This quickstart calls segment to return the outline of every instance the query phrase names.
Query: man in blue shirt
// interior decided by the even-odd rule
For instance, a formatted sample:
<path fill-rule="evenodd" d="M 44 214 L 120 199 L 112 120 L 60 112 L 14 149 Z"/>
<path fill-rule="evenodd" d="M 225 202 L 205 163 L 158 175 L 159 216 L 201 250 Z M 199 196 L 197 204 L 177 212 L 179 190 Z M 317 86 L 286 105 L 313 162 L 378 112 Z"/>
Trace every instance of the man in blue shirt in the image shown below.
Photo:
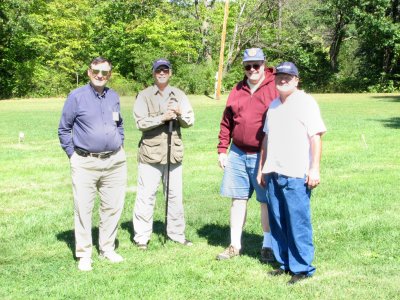
<path fill-rule="evenodd" d="M 123 208 L 126 189 L 127 175 L 126 156 L 123 148 L 124 136 L 123 122 L 120 112 L 120 103 L 118 94 L 105 86 L 111 76 L 112 65 L 108 60 L 98 57 L 91 62 L 88 71 L 90 83 L 74 90 L 69 94 L 64 106 L 58 130 L 60 142 L 70 161 L 74 202 L 75 240 L 76 244 L 75 254 L 79 261 L 78 269 L 82 271 L 92 271 L 92 237 L 91 233 L 92 225 L 92 213 L 97 192 L 99 193 L 100 201 L 99 248 L 101 257 L 115 263 L 123 261 L 122 257 L 115 252 L 115 242 L 118 224 Z"/>

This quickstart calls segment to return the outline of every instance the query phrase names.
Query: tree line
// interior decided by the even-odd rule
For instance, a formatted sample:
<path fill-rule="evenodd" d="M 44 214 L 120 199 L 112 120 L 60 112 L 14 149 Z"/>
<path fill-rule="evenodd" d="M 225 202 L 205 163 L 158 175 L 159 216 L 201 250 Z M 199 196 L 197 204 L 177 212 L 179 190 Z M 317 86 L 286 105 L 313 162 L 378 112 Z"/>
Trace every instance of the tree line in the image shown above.
<path fill-rule="evenodd" d="M 122 94 L 131 94 L 152 83 L 151 65 L 154 58 L 167 57 L 173 64 L 173 83 L 190 94 L 214 94 L 215 73 L 218 69 L 221 34 L 225 2 L 216 0 L 5 0 L 0 0 L 0 98 L 65 95 L 73 88 L 86 82 L 87 63 L 95 56 L 104 56 L 112 61 L 114 69 L 111 85 Z M 311 92 L 394 92 L 400 90 L 400 0 L 230 0 L 227 29 L 223 83 L 223 90 L 228 91 L 243 75 L 241 61 L 243 50 L 250 47 L 261 47 L 266 55 L 268 66 L 274 66 L 284 60 L 294 61 L 299 68 L 303 88 Z"/>

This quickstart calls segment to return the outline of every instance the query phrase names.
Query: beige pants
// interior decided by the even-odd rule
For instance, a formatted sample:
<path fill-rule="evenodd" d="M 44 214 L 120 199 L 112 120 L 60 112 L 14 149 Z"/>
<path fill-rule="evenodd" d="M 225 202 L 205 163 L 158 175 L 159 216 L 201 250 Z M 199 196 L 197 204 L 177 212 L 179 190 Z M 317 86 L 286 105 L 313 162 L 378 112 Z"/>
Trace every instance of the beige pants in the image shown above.
<path fill-rule="evenodd" d="M 105 252 L 114 250 L 118 224 L 123 209 L 125 197 L 127 180 L 127 171 L 125 150 L 121 149 L 120 151 L 106 159 L 102 159 L 91 157 L 83 157 L 74 153 L 70 160 L 74 202 L 75 239 L 76 243 L 76 257 L 91 257 L 92 253 L 92 213 L 97 192 L 99 193 L 100 201 L 99 216 L 100 214 L 99 235 L 99 248 L 101 252 Z"/>
<path fill-rule="evenodd" d="M 134 241 L 139 244 L 146 244 L 151 238 L 153 223 L 153 217 L 156 198 L 156 193 L 161 179 L 163 180 L 164 194 L 165 196 L 166 185 L 167 165 L 138 163 L 138 175 L 137 194 L 133 213 Z M 183 204 L 182 197 L 182 164 L 171 164 L 169 180 L 169 196 L 167 226 L 167 234 L 172 240 L 183 243 L 185 239 L 185 225 Z"/>

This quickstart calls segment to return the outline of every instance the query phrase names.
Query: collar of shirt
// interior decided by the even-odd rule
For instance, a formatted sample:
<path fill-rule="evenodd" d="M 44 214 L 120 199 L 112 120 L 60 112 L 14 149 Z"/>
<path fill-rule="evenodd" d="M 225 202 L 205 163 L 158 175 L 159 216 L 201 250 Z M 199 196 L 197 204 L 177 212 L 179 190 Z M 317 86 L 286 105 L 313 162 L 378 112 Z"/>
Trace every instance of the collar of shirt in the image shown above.
<path fill-rule="evenodd" d="M 95 90 L 93 86 L 89 83 L 89 85 L 91 89 L 95 95 L 96 97 L 100 99 L 105 98 L 105 97 L 107 93 L 109 88 L 107 87 L 105 87 L 102 94 L 101 95 Z"/>
<path fill-rule="evenodd" d="M 159 94 L 162 98 L 166 98 L 172 94 L 173 95 L 175 95 L 170 85 L 166 86 L 164 90 L 162 91 L 156 86 L 158 85 L 154 85 L 153 87 L 153 91 L 154 95 L 155 95 Z"/>

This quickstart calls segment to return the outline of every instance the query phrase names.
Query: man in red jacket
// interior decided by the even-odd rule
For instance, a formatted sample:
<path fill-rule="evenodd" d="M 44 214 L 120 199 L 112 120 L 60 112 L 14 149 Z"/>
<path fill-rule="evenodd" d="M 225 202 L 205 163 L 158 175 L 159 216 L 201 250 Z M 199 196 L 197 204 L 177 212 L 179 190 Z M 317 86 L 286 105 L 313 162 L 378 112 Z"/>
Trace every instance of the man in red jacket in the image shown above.
<path fill-rule="evenodd" d="M 265 57 L 261 48 L 251 48 L 244 51 L 243 64 L 245 74 L 244 79 L 235 86 L 229 95 L 220 126 L 218 150 L 220 167 L 224 170 L 224 174 L 221 189 L 221 195 L 232 199 L 230 215 L 231 241 L 230 246 L 217 256 L 218 260 L 228 259 L 239 255 L 241 251 L 241 237 L 246 218 L 247 204 L 255 189 L 257 199 L 261 204 L 261 221 L 264 234 L 264 239 L 261 251 L 261 260 L 265 262 L 274 262 L 274 257 L 271 248 L 271 238 L 269 225 L 266 190 L 257 183 L 258 166 L 260 157 L 259 153 L 264 134 L 262 128 L 269 105 L 278 95 L 275 87 L 273 70 L 265 67 Z M 226 152 L 230 145 L 229 155 Z"/>

